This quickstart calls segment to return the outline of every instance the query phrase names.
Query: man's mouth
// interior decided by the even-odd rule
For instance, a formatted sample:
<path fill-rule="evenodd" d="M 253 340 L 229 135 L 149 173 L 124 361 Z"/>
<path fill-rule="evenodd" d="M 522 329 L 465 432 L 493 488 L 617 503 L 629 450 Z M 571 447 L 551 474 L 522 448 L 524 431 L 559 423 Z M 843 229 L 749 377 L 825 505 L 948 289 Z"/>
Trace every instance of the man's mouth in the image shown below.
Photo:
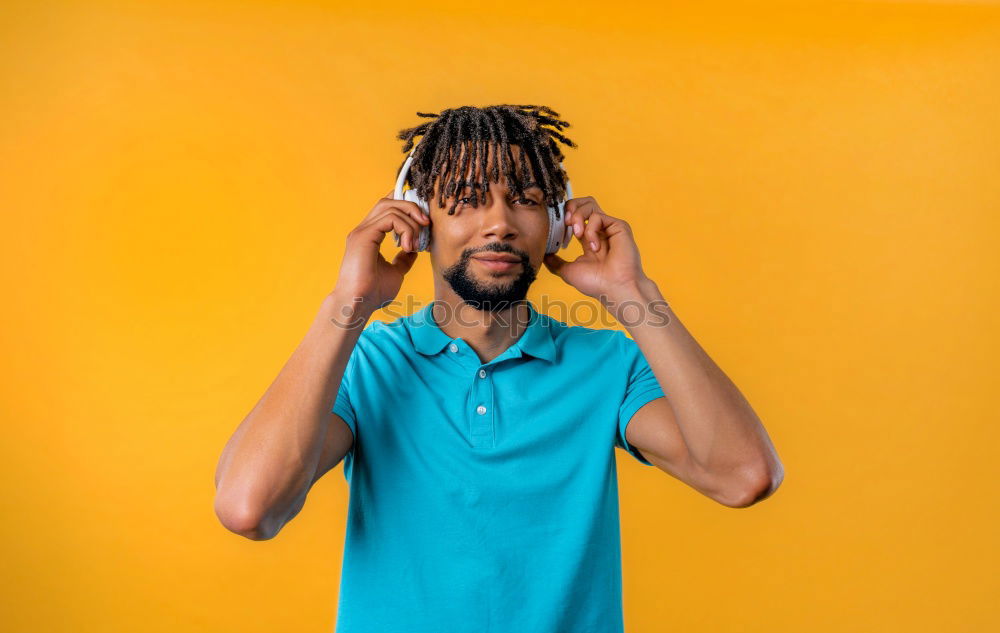
<path fill-rule="evenodd" d="M 522 260 L 521 258 L 510 254 L 490 253 L 478 255 L 472 257 L 491 270 L 502 271 L 512 270 L 520 264 Z"/>

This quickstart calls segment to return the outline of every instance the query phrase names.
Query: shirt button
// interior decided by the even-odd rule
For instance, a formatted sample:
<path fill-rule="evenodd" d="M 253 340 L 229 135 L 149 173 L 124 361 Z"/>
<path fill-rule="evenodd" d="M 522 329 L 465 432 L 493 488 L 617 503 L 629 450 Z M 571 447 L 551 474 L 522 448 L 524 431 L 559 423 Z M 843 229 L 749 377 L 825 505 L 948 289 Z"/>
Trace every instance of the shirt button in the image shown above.
<path fill-rule="evenodd" d="M 449 350 L 453 353 L 458 351 L 458 347 L 456 344 L 452 343 L 449 347 Z"/>
<path fill-rule="evenodd" d="M 478 414 L 483 415 L 486 411 L 486 407 L 482 405 L 479 405 L 476 410 Z"/>
<path fill-rule="evenodd" d="M 485 378 L 486 376 L 486 372 L 484 369 L 480 369 L 478 373 L 479 377 L 481 378 Z"/>

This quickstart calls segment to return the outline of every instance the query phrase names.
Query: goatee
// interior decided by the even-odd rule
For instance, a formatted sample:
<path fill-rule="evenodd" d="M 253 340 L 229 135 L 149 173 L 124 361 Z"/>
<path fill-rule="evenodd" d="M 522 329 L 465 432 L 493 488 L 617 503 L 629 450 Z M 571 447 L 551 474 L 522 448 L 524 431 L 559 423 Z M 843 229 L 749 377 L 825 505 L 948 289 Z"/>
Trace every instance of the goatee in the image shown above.
<path fill-rule="evenodd" d="M 530 263 L 527 255 L 505 244 L 492 243 L 480 249 L 468 249 L 463 252 L 460 260 L 443 271 L 443 277 L 462 300 L 475 309 L 486 312 L 498 312 L 524 301 L 530 286 L 536 278 L 537 271 Z M 482 284 L 470 274 L 469 267 L 472 257 L 484 252 L 508 253 L 521 258 L 521 272 L 515 279 L 491 284 Z"/>

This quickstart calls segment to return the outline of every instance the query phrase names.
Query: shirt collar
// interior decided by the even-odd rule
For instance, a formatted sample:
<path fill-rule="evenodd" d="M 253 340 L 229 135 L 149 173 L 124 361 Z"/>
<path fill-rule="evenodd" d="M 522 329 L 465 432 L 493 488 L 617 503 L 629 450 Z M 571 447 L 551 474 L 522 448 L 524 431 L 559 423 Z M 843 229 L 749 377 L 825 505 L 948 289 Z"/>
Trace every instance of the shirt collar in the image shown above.
<path fill-rule="evenodd" d="M 548 317 L 537 311 L 531 300 L 526 300 L 529 311 L 529 321 L 522 335 L 513 345 L 518 356 L 526 355 L 554 362 L 556 352 Z M 431 302 L 408 317 L 411 339 L 416 350 L 424 355 L 434 355 L 440 353 L 453 339 L 443 332 L 434 320 L 431 311 L 435 303 Z"/>

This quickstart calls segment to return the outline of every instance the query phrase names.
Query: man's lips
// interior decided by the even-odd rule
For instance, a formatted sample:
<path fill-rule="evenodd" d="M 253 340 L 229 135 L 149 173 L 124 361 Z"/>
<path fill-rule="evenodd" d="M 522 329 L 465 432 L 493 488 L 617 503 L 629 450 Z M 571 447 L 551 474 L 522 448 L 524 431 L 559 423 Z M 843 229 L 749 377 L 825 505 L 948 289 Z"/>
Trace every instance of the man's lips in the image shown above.
<path fill-rule="evenodd" d="M 521 263 L 521 259 L 514 256 L 506 255 L 491 254 L 472 257 L 488 269 L 496 271 L 508 271 L 514 269 Z"/>

